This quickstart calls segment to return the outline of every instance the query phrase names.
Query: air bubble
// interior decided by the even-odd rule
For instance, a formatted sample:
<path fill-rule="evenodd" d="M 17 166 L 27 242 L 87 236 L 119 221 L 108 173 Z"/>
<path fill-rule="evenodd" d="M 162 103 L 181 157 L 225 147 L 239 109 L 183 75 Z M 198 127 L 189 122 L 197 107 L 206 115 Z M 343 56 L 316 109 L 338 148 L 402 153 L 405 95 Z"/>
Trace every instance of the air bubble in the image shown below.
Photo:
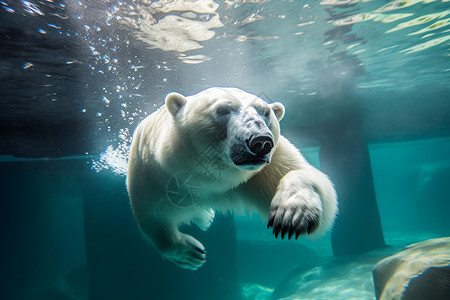
<path fill-rule="evenodd" d="M 28 62 L 27 62 L 23 65 L 23 69 L 27 69 L 33 66 L 33 64 Z"/>

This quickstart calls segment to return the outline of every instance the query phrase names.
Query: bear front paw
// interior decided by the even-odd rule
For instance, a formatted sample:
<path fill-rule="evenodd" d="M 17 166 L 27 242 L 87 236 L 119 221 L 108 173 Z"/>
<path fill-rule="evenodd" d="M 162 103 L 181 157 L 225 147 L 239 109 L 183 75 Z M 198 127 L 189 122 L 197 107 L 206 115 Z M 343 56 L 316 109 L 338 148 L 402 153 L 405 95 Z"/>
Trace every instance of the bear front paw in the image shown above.
<path fill-rule="evenodd" d="M 180 267 L 192 270 L 196 270 L 203 265 L 206 261 L 206 252 L 204 246 L 197 240 L 193 237 L 189 235 L 185 234 L 181 234 L 174 244 L 169 247 L 162 252 L 165 257 Z"/>
<path fill-rule="evenodd" d="M 278 191 L 273 198 L 270 208 L 270 213 L 267 228 L 272 227 L 276 239 L 280 233 L 282 240 L 287 233 L 290 240 L 295 232 L 295 238 L 298 239 L 299 235 L 306 233 L 311 234 L 318 228 L 322 214 L 322 203 L 319 195 L 313 188 L 303 187 L 302 188 L 298 188 L 293 191 Z"/>

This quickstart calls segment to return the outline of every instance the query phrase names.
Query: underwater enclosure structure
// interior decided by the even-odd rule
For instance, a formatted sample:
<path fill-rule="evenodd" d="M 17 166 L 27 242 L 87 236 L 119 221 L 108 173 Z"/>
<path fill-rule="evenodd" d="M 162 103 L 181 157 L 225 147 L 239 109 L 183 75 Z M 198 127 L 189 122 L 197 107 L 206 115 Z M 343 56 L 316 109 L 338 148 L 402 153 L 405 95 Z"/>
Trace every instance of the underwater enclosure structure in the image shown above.
<path fill-rule="evenodd" d="M 0 98 L 2 102 L 0 157 L 0 229 L 0 299 L 110 299 L 224 299 L 390 299 L 390 293 L 402 293 L 404 299 L 446 299 L 450 285 L 434 286 L 431 282 L 449 282 L 448 258 L 450 229 L 448 186 L 450 182 L 450 90 L 449 29 L 450 1 L 438 1 L 214 1 L 80 0 L 0 1 Z M 132 133 L 140 121 L 163 105 L 165 96 L 173 90 L 189 96 L 212 86 L 239 87 L 270 102 L 280 101 L 287 108 L 280 132 L 300 149 L 309 162 L 331 178 L 338 194 L 339 212 L 332 229 L 323 238 L 276 239 L 257 213 L 250 216 L 218 215 L 205 233 L 192 225 L 181 229 L 201 238 L 207 249 L 207 263 L 196 271 L 182 270 L 163 257 L 143 237 L 135 221 L 126 188 L 126 166 Z M 409 255 L 445 263 L 421 270 L 417 279 L 390 280 L 386 274 L 396 273 L 390 268 L 400 260 L 411 260 Z M 401 257 L 406 245 L 423 242 L 411 250 Z M 400 284 L 411 290 L 395 291 Z"/>

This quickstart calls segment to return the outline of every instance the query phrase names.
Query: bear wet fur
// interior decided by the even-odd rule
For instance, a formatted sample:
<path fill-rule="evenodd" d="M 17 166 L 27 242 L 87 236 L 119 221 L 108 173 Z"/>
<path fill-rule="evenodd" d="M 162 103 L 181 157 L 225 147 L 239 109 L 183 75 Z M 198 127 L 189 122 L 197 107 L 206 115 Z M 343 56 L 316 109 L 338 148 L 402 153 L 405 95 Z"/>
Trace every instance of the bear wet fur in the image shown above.
<path fill-rule="evenodd" d="M 280 102 L 268 103 L 256 96 L 236 88 L 220 88 L 214 87 L 188 97 L 173 92 L 166 96 L 164 105 L 141 122 L 133 135 L 127 181 L 127 186 L 132 206 L 138 225 L 144 234 L 166 258 L 183 268 L 195 270 L 206 261 L 206 250 L 200 241 L 179 231 L 180 225 L 193 223 L 205 231 L 213 220 L 216 211 L 223 213 L 232 211 L 237 214 L 255 211 L 268 220 L 268 228 L 272 226 L 275 237 L 289 237 L 310 234 L 318 235 L 325 232 L 333 223 L 337 210 L 336 192 L 328 177 L 308 163 L 297 148 L 281 135 L 279 122 L 284 116 L 285 108 Z M 180 207 L 173 203 L 169 190 L 170 181 L 180 174 L 193 178 L 201 191 L 192 205 Z"/>

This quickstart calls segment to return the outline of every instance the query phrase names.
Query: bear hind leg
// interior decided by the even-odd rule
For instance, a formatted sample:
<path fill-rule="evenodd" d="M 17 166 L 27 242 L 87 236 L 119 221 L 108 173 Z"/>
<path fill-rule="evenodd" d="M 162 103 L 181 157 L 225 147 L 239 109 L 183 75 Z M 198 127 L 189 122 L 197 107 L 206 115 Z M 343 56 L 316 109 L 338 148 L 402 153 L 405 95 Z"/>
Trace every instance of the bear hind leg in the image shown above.
<path fill-rule="evenodd" d="M 162 220 L 156 220 L 148 218 L 139 223 L 141 229 L 146 237 L 156 246 L 163 256 L 180 267 L 187 269 L 196 270 L 204 264 L 206 260 L 206 251 L 204 246 L 198 240 L 191 236 L 180 232 L 176 223 L 168 223 Z"/>
<path fill-rule="evenodd" d="M 174 263 L 180 267 L 192 270 L 196 270 L 203 265 L 206 261 L 206 251 L 203 245 L 197 240 L 193 237 L 187 234 L 179 233 L 177 239 L 172 244 L 168 245 L 163 249 L 162 253 L 166 258 Z"/>

